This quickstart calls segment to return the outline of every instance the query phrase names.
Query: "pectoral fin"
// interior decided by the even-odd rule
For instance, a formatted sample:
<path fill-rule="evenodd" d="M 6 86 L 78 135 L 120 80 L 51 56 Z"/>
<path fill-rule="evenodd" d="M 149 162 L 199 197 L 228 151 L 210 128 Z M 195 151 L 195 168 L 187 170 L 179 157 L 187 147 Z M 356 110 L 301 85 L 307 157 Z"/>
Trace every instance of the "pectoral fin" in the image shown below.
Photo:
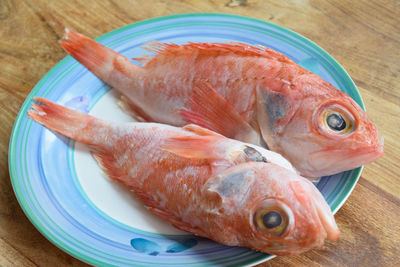
<path fill-rule="evenodd" d="M 215 132 L 202 127 L 194 124 L 190 124 L 183 127 L 181 128 L 187 131 L 188 131 L 198 134 L 196 135 L 205 136 L 217 136 L 221 137 L 223 136 Z"/>
<path fill-rule="evenodd" d="M 214 155 L 214 147 L 216 142 L 221 139 L 221 136 L 185 136 L 181 137 L 175 137 L 167 139 L 163 145 L 162 149 L 169 152 L 181 157 L 193 159 L 207 159 L 216 158 L 216 155 Z"/>
<path fill-rule="evenodd" d="M 186 104 L 186 108 L 179 110 L 180 114 L 186 122 L 196 124 L 219 133 L 227 137 L 250 143 L 259 144 L 259 135 L 240 115 L 223 97 L 206 82 L 200 80 L 193 89 L 193 94 Z"/>

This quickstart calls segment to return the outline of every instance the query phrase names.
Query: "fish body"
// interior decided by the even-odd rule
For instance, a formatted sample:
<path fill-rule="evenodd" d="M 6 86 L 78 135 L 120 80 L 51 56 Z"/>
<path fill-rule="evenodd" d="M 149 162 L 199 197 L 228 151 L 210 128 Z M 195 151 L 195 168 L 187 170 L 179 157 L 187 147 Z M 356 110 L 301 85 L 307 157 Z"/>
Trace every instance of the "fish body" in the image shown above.
<path fill-rule="evenodd" d="M 191 123 L 213 130 L 227 137 L 259 145 L 263 145 L 287 158 L 302 175 L 310 177 L 329 175 L 354 168 L 372 161 L 383 155 L 383 139 L 379 136 L 376 128 L 367 115 L 353 99 L 316 75 L 301 67 L 284 55 L 265 47 L 248 45 L 239 43 L 192 43 L 180 45 L 155 42 L 144 48 L 156 54 L 134 59 L 144 66 L 136 65 L 120 54 L 82 35 L 67 29 L 61 44 L 64 49 L 102 80 L 121 93 L 131 109 L 144 120 L 180 126 Z"/>
<path fill-rule="evenodd" d="M 320 193 L 311 182 L 296 173 L 290 163 L 278 154 L 253 145 L 230 139 L 199 126 L 191 125 L 180 128 L 154 123 L 122 123 L 108 122 L 64 107 L 42 98 L 37 98 L 32 110 L 28 111 L 28 116 L 50 129 L 91 147 L 92 154 L 106 174 L 110 177 L 128 186 L 150 210 L 180 229 L 204 237 L 209 238 L 226 245 L 250 247 L 259 251 L 280 255 L 293 255 L 315 248 L 321 248 L 326 238 L 334 240 L 339 237 L 339 231 L 329 207 Z"/>

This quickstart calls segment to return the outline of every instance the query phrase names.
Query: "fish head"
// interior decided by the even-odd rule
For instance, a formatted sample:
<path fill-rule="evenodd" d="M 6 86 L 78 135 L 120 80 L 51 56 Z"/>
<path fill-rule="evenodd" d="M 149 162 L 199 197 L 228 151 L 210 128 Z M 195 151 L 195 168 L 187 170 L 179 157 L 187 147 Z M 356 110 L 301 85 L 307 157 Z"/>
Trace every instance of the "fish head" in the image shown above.
<path fill-rule="evenodd" d="M 278 255 L 295 255 L 316 248 L 322 248 L 326 238 L 336 240 L 340 234 L 330 208 L 321 194 L 311 182 L 291 171 L 272 163 L 251 162 L 238 165 L 229 169 L 206 184 L 208 192 L 219 197 L 219 203 L 218 207 L 219 217 L 215 217 L 215 224 L 221 227 L 212 235 L 215 240 L 228 244 L 249 247 L 258 251 Z"/>
<path fill-rule="evenodd" d="M 384 152 L 383 145 L 383 139 L 379 134 L 377 129 L 366 113 L 351 97 L 341 92 L 338 96 L 322 99 L 316 96 L 305 99 L 298 111 L 294 116 L 291 122 L 287 125 L 282 142 L 286 152 L 290 154 L 289 159 L 294 165 L 302 166 L 302 170 L 299 170 L 302 175 L 315 177 L 334 174 L 343 171 L 352 169 L 371 162 L 382 156 Z"/>
<path fill-rule="evenodd" d="M 264 104 L 270 104 L 270 111 L 274 115 L 266 116 L 269 123 L 260 127 L 263 137 L 271 149 L 280 153 L 291 162 L 301 175 L 309 177 L 317 177 L 329 175 L 352 169 L 371 162 L 383 155 L 383 139 L 379 134 L 377 129 L 366 113 L 351 97 L 336 89 L 328 83 L 324 82 L 321 90 L 310 88 L 308 93 L 301 96 L 287 93 L 275 93 L 280 101 L 271 104 L 271 94 Z M 332 87 L 331 90 L 322 90 L 327 87 Z M 280 112 L 275 112 L 280 108 Z"/>

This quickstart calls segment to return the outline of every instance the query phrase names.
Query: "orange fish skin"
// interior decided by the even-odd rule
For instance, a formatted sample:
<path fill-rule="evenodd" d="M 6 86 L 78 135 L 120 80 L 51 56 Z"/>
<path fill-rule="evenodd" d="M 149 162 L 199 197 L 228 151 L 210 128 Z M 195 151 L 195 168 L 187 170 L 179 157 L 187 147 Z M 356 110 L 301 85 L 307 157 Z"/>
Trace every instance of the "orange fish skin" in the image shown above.
<path fill-rule="evenodd" d="M 145 48 L 157 55 L 134 58 L 144 66 L 136 65 L 120 54 L 82 35 L 67 29 L 61 44 L 65 50 L 101 79 L 123 94 L 130 102 L 131 108 L 140 116 L 146 120 L 182 126 L 188 123 L 194 123 L 220 133 L 225 136 L 258 145 L 267 144 L 268 148 L 281 154 L 290 161 L 301 174 L 308 177 L 318 177 L 352 169 L 375 160 L 383 155 L 383 138 L 379 136 L 376 127 L 355 101 L 316 75 L 304 69 L 285 56 L 268 48 L 237 43 L 191 43 L 183 45 L 167 44 L 156 42 Z M 329 110 L 335 105 L 334 112 L 340 115 L 346 121 L 348 127 L 337 132 L 331 130 L 327 125 L 327 116 L 322 120 L 318 116 Z M 220 95 L 207 103 L 207 95 Z M 205 92 L 197 94 L 199 90 Z"/>
<path fill-rule="evenodd" d="M 94 157 L 108 176 L 128 186 L 150 210 L 182 230 L 232 246 L 243 246 L 267 253 L 279 255 L 295 255 L 314 248 L 321 248 L 326 238 L 336 240 L 340 234 L 331 211 L 320 192 L 307 180 L 298 175 L 285 159 L 273 152 L 235 140 L 230 139 L 206 129 L 193 125 L 180 128 L 154 123 L 116 123 L 104 121 L 76 111 L 72 110 L 38 97 L 27 115 L 31 118 L 52 130 L 90 146 Z M 267 214 L 271 209 L 281 215 L 282 221 L 278 228 L 266 229 L 264 219 L 258 220 L 256 214 Z"/>

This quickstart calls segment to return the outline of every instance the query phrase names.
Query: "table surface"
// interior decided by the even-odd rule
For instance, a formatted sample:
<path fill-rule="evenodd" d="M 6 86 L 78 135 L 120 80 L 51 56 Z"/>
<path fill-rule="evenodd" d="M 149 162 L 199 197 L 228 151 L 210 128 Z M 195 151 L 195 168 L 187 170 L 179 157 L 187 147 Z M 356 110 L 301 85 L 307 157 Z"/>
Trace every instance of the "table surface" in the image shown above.
<path fill-rule="evenodd" d="M 175 1 L 157 0 L 153 1 L 73 0 L 52 1 L 44 0 L 2 0 L 0 4 L 0 106 L 1 110 L 0 147 L 0 265 L 35 266 L 86 266 L 86 264 L 72 257 L 55 246 L 37 231 L 24 214 L 16 199 L 11 186 L 8 169 L 8 145 L 14 121 L 24 100 L 38 81 L 60 60 L 66 55 L 57 42 L 61 37 L 65 25 L 91 37 L 95 37 L 125 25 L 149 18 L 180 13 L 205 12 L 216 12 L 243 15 L 274 23 L 295 31 L 315 42 L 331 54 L 348 72 L 359 88 L 369 115 L 385 138 L 385 156 L 366 166 L 354 191 L 335 217 L 342 234 L 338 241 L 326 243 L 325 250 L 311 251 L 294 257 L 277 257 L 259 266 L 400 266 L 400 181 L 400 144 L 399 140 L 400 124 L 400 26 L 400 1 L 362 0 L 298 1 L 218 0 L 199 1 L 195 0 Z"/>

